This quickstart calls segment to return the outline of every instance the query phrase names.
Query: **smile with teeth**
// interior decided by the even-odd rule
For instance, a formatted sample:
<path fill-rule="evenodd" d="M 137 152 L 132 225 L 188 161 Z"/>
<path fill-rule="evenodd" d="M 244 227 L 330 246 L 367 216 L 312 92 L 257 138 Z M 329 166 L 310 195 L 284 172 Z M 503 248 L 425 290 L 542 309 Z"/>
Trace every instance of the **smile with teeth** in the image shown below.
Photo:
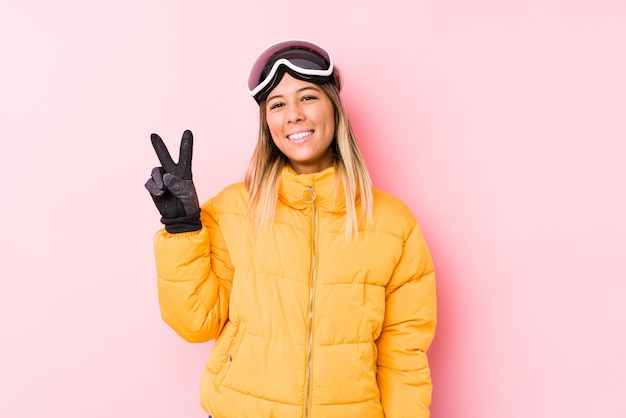
<path fill-rule="evenodd" d="M 311 129 L 310 131 L 306 131 L 297 133 L 290 135 L 287 136 L 287 140 L 288 139 L 292 141 L 295 141 L 303 139 L 313 134 L 313 132 Z"/>

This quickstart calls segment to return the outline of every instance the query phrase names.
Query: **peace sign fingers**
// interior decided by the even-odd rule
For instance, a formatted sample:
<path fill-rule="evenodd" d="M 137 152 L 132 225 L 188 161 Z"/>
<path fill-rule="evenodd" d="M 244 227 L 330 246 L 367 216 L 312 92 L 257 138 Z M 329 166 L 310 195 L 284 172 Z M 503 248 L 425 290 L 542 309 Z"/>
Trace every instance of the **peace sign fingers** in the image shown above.
<path fill-rule="evenodd" d="M 186 130 L 183 135 L 180 145 L 179 162 L 175 163 L 171 156 L 167 147 L 159 135 L 155 133 L 151 134 L 151 141 L 154 149 L 164 170 L 169 173 L 186 180 L 192 179 L 191 165 L 193 150 L 193 136 L 191 130 Z"/>
<path fill-rule="evenodd" d="M 145 185 L 162 217 L 161 222 L 165 224 L 165 229 L 170 233 L 192 232 L 202 228 L 202 224 L 200 220 L 200 208 L 197 193 L 192 178 L 191 168 L 193 145 L 193 136 L 191 131 L 187 130 L 183 134 L 180 145 L 178 162 L 174 161 L 162 138 L 156 133 L 151 134 L 151 142 L 160 162 L 161 166 L 153 169 L 151 176 Z"/>

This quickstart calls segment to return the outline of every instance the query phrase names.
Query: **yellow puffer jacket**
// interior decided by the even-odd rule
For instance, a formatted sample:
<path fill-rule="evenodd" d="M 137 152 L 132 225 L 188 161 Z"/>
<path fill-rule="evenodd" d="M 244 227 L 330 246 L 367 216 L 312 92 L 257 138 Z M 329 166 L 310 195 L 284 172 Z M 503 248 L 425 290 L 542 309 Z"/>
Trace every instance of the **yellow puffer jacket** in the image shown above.
<path fill-rule="evenodd" d="M 336 177 L 333 167 L 316 174 L 298 175 L 288 167 L 282 175 L 275 225 L 256 234 L 247 213 L 248 192 L 243 184 L 232 184 L 202 207 L 203 228 L 199 231 L 172 235 L 162 230 L 155 237 L 159 300 L 163 319 L 182 337 L 190 342 L 216 341 L 202 378 L 201 401 L 205 410 L 215 418 L 272 417 L 335 418 L 428 417 L 432 386 L 426 353 L 433 338 L 436 321 L 435 278 L 431 256 L 419 227 L 406 205 L 390 195 L 376 189 L 373 226 L 361 228 L 358 238 L 347 242 L 345 232 L 345 203 L 341 187 L 336 188 Z"/>

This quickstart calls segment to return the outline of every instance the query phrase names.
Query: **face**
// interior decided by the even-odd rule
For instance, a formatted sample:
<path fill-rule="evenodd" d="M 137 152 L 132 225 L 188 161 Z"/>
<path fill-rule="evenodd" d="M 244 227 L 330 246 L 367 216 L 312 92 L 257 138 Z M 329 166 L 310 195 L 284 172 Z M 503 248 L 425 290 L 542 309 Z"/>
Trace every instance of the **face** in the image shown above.
<path fill-rule="evenodd" d="M 313 173 L 321 171 L 333 164 L 330 148 L 334 135 L 335 128 L 333 104 L 317 84 L 299 80 L 286 73 L 281 81 L 270 93 L 265 103 L 267 124 L 273 140 L 276 145 L 289 160 L 296 173 Z"/>

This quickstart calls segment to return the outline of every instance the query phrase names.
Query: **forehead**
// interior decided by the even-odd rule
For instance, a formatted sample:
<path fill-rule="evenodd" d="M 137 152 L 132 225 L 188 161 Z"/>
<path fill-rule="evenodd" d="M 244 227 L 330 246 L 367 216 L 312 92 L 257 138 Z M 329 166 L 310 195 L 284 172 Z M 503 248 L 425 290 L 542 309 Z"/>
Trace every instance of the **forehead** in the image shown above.
<path fill-rule="evenodd" d="M 321 91 L 320 87 L 317 84 L 297 79 L 285 72 L 281 80 L 275 88 L 268 94 L 268 99 L 274 96 L 281 95 L 286 95 L 291 93 L 295 93 L 309 89 L 314 89 L 318 91 Z"/>

